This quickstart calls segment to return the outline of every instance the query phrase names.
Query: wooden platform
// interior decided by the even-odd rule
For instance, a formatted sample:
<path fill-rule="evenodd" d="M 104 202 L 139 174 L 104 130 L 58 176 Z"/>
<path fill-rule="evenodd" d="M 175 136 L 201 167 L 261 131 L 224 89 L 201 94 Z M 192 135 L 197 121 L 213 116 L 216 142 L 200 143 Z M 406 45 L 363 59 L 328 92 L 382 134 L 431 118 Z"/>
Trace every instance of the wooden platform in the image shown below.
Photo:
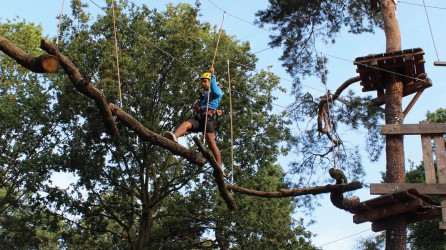
<path fill-rule="evenodd" d="M 434 201 L 428 197 L 420 194 L 414 189 L 407 190 L 381 196 L 367 201 L 361 202 L 357 212 L 353 217 L 353 221 L 357 224 L 367 222 L 372 222 L 372 229 L 375 233 L 386 229 L 387 223 L 391 223 L 392 219 L 397 218 L 401 218 L 408 224 L 419 221 L 433 218 L 441 214 L 440 204 Z"/>
<path fill-rule="evenodd" d="M 384 76 L 390 72 L 394 72 L 402 76 L 404 86 L 403 93 L 403 97 L 423 90 L 432 86 L 432 82 L 427 77 L 424 66 L 425 61 L 423 57 L 424 51 L 420 48 L 414 48 L 391 53 L 375 54 L 356 58 L 353 65 L 357 65 L 357 72 L 359 73 L 361 80 L 362 92 L 377 91 L 377 98 L 372 101 L 376 104 L 381 106 L 385 101 L 384 95 L 385 91 Z"/>
<path fill-rule="evenodd" d="M 387 229 L 387 223 L 391 223 L 396 219 L 403 219 L 407 224 L 440 216 L 441 220 L 439 224 L 439 229 L 446 231 L 446 152 L 444 136 L 446 133 L 446 123 L 436 123 L 420 122 L 420 124 L 386 124 L 381 127 L 381 134 L 386 135 L 420 135 L 421 142 L 426 183 L 389 183 L 371 184 L 371 194 L 383 194 L 383 196 L 360 203 L 358 212 L 353 219 L 355 223 L 360 223 L 368 221 L 372 222 L 372 230 L 376 232 Z M 441 204 L 435 201 L 424 195 L 439 195 L 441 199 Z"/>

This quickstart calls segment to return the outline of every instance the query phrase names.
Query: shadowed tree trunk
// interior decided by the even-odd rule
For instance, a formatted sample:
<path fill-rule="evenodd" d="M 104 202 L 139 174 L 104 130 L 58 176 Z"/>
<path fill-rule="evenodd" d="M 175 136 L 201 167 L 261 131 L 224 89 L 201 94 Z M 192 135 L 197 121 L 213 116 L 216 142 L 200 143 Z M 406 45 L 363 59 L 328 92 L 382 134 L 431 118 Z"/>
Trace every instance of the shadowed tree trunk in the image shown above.
<path fill-rule="evenodd" d="M 403 140 L 403 136 L 399 135 L 395 136 L 386 136 L 386 181 L 390 183 L 405 183 L 405 169 Z M 386 89 L 385 110 L 385 116 L 386 124 L 403 124 L 402 102 L 403 90 L 403 83 L 400 75 L 393 74 L 388 74 L 385 78 Z M 384 28 L 386 39 L 386 52 L 401 51 L 401 36 L 398 21 L 396 15 L 396 6 L 393 0 L 381 0 L 381 4 L 385 27 Z M 406 225 L 402 218 L 398 218 L 393 221 L 389 221 L 386 234 L 386 249 L 391 250 L 406 249 Z"/>

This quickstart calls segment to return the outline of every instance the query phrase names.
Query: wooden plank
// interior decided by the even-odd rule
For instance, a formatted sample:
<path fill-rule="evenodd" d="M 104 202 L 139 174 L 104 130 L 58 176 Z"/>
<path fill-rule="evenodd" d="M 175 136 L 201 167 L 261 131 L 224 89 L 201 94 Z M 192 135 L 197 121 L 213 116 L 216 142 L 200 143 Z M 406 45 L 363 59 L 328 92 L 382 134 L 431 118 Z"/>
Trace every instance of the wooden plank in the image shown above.
<path fill-rule="evenodd" d="M 353 222 L 358 224 L 366 222 L 371 221 L 371 222 L 384 219 L 393 216 L 401 214 L 421 208 L 425 204 L 421 199 L 414 199 L 408 202 L 395 204 L 382 208 L 374 209 L 357 214 L 353 216 Z"/>
<path fill-rule="evenodd" d="M 425 89 L 432 86 L 432 83 L 431 83 L 419 81 L 408 85 L 405 85 L 403 88 L 403 95 L 404 97 L 411 94 L 416 92 L 421 89 Z M 376 105 L 380 105 L 384 104 L 385 100 L 384 96 L 373 99 L 372 102 Z"/>
<path fill-rule="evenodd" d="M 431 141 L 431 136 L 425 135 L 421 135 L 423 158 L 425 173 L 426 183 L 431 184 L 436 183 L 436 179 L 435 168 L 433 158 L 432 146 Z"/>
<path fill-rule="evenodd" d="M 409 135 L 432 134 L 446 134 L 446 123 L 430 123 L 426 124 L 422 123 L 424 124 L 400 124 L 396 125 L 394 124 L 390 124 L 382 125 L 381 128 L 381 134 L 386 135 Z"/>
<path fill-rule="evenodd" d="M 435 184 L 413 183 L 381 183 L 377 184 L 373 183 L 375 184 L 370 184 L 370 194 L 376 195 L 380 195 L 393 193 L 411 189 L 416 189 L 419 194 L 426 195 L 446 195 L 446 184 L 439 184 L 433 183 Z"/>
<path fill-rule="evenodd" d="M 402 194 L 408 196 L 407 191 L 403 191 L 402 190 L 403 194 L 395 193 L 385 195 L 368 200 L 361 202 L 361 206 L 365 207 L 366 209 L 362 211 L 366 211 L 372 209 L 390 205 L 393 204 L 398 203 Z M 397 194 L 400 197 L 396 197 Z"/>
<path fill-rule="evenodd" d="M 434 138 L 435 152 L 437 164 L 438 178 L 439 183 L 446 183 L 446 164 L 444 138 L 443 140 L 443 135 L 435 135 Z"/>
<path fill-rule="evenodd" d="M 406 215 L 404 215 L 405 222 L 408 224 L 416 223 L 417 222 L 432 219 L 440 215 L 441 215 L 441 210 L 439 209 L 434 208 L 426 212 L 420 213 L 410 213 Z M 377 221 L 372 223 L 371 228 L 372 226 L 372 231 L 376 232 L 380 232 L 381 231 L 386 230 L 388 224 L 388 220 L 384 220 L 380 221 Z"/>
<path fill-rule="evenodd" d="M 354 62 L 355 65 L 358 64 L 364 63 L 371 60 L 371 59 L 384 60 L 392 59 L 396 57 L 402 57 L 408 55 L 406 54 L 417 55 L 425 55 L 424 51 L 420 48 L 413 48 L 415 49 L 410 49 L 394 52 L 386 53 L 374 54 L 366 56 L 361 57 L 357 57 Z"/>
<path fill-rule="evenodd" d="M 424 89 L 420 89 L 415 95 L 405 109 L 403 113 L 403 118 L 405 118 L 408 113 L 412 108 L 413 106 L 417 101 L 421 95 L 423 93 Z"/>

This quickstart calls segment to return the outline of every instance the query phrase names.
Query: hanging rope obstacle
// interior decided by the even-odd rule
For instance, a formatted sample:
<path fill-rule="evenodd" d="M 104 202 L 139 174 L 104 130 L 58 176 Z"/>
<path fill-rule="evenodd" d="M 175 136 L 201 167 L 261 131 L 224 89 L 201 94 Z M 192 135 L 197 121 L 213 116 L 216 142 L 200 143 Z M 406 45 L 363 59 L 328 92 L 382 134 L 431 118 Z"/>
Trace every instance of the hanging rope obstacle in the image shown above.
<path fill-rule="evenodd" d="M 120 72 L 118 50 L 118 44 L 117 37 L 116 24 L 114 6 L 115 6 L 114 2 L 116 2 L 113 0 L 111 4 L 112 14 L 113 23 L 114 37 L 114 47 L 116 60 L 117 76 L 118 93 L 119 99 L 119 105 L 121 109 L 123 104 L 122 99 L 121 87 L 120 76 Z"/>
<path fill-rule="evenodd" d="M 218 49 L 219 42 L 221 37 L 223 24 L 226 12 L 224 12 L 223 15 L 218 37 L 217 42 L 215 49 L 213 58 L 211 66 L 212 71 L 214 69 L 214 65 L 216 56 Z M 209 109 L 210 93 L 211 89 L 209 88 L 207 97 L 206 114 L 204 126 L 203 139 L 203 143 L 205 143 L 205 137 L 207 129 L 208 113 Z M 211 72 L 212 74 L 214 73 L 212 72 Z"/>

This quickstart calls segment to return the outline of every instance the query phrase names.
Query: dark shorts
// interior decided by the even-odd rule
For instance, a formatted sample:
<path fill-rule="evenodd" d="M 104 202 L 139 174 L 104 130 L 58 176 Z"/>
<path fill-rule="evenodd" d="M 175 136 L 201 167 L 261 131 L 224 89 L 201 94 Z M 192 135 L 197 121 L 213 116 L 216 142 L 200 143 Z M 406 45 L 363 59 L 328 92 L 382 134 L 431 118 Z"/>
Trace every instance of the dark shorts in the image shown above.
<path fill-rule="evenodd" d="M 204 117 L 201 119 L 193 118 L 186 120 L 192 124 L 192 131 L 195 132 L 204 132 L 205 117 Z M 206 129 L 206 133 L 215 133 L 215 128 L 213 123 L 213 119 L 209 116 L 208 116 Z"/>

